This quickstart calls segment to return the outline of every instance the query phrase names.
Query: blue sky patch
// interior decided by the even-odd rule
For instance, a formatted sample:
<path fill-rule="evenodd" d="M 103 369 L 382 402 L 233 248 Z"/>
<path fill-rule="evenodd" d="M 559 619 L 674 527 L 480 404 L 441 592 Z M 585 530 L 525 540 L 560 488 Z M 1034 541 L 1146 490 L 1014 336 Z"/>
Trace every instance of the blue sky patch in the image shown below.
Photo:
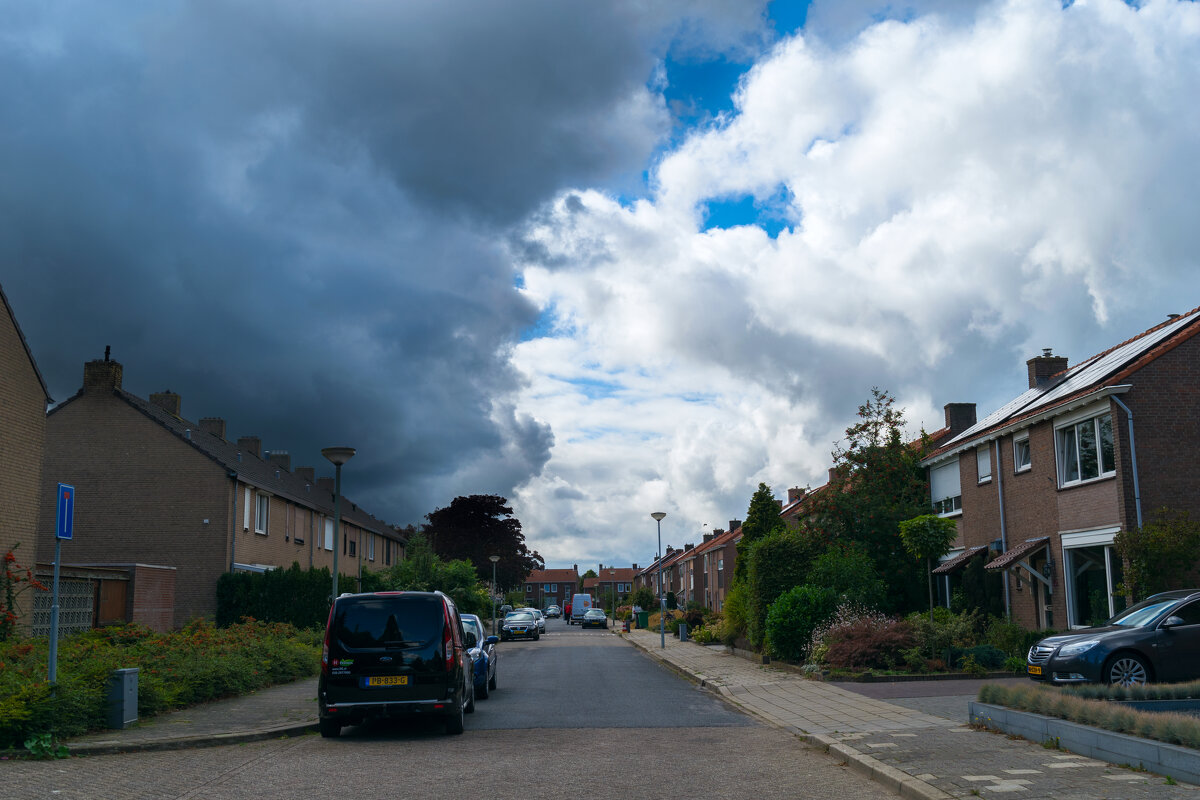
<path fill-rule="evenodd" d="M 705 203 L 703 209 L 704 220 L 702 230 L 706 231 L 716 228 L 724 229 L 746 225 L 754 225 L 760 227 L 773 239 L 790 226 L 788 222 L 776 209 L 777 203 L 773 201 L 763 205 L 752 194 L 734 198 L 713 199 Z"/>

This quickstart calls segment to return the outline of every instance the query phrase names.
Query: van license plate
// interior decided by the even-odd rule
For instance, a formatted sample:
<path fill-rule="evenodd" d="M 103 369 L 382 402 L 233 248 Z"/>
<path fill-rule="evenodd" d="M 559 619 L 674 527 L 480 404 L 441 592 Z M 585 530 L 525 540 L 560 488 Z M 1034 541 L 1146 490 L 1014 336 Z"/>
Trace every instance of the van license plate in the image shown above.
<path fill-rule="evenodd" d="M 408 684 L 408 676 L 379 676 L 377 677 L 369 677 L 367 680 L 367 686 L 371 687 L 384 686 L 400 686 Z"/>
<path fill-rule="evenodd" d="M 1028 674 L 1035 675 L 1041 675 L 1043 674 L 1041 666 L 1028 665 L 1027 670 Z"/>

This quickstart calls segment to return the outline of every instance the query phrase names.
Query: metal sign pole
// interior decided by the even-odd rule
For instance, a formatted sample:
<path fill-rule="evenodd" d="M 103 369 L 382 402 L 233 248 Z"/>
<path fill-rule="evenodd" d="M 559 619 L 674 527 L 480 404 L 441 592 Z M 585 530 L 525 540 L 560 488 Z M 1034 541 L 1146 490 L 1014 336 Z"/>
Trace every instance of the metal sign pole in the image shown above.
<path fill-rule="evenodd" d="M 73 535 L 73 513 L 75 489 L 70 485 L 58 483 L 56 529 L 55 534 L 56 540 L 53 578 L 52 601 L 50 619 L 48 681 L 52 686 L 56 684 L 59 616 L 61 544 L 64 539 L 70 540 Z"/>

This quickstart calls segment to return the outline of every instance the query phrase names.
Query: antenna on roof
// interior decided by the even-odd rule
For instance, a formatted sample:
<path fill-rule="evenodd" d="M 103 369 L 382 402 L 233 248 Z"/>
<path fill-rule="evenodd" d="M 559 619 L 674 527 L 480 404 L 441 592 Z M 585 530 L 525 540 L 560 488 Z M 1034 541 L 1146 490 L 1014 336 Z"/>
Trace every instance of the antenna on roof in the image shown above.
<path fill-rule="evenodd" d="M 106 362 L 110 360 L 111 345 L 106 345 L 105 349 L 104 360 Z"/>

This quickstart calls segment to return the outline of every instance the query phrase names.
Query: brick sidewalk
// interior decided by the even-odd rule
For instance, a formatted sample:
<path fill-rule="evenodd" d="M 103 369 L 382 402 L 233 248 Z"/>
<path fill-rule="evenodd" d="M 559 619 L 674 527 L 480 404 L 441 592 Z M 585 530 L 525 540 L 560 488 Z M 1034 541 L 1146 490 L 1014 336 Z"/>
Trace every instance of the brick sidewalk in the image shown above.
<path fill-rule="evenodd" d="M 792 732 L 888 786 L 902 796 L 941 800 L 962 797 L 1023 796 L 1060 800 L 1200 798 L 1200 787 L 1185 784 L 1167 785 L 1164 777 L 1127 769 L 966 726 L 966 713 L 958 721 L 871 698 L 772 666 L 756 664 L 719 648 L 668 638 L 662 650 L 658 632 L 636 630 L 623 636 L 650 656 L 721 694 L 727 701 L 760 720 Z"/>

